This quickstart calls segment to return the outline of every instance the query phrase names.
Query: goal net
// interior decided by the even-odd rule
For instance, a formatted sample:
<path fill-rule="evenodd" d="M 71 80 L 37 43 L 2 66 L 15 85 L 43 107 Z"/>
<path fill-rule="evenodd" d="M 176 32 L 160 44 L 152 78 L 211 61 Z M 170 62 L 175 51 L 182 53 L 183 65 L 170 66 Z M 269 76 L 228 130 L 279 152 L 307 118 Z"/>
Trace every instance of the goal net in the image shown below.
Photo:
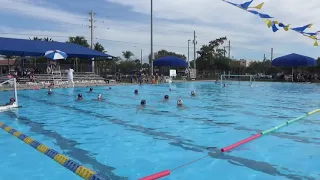
<path fill-rule="evenodd" d="M 5 91 L 4 96 L 1 97 L 0 108 L 0 110 L 4 110 L 12 108 L 17 108 L 18 106 L 18 100 L 17 89 L 17 85 L 16 78 L 13 78 L 6 80 L 0 83 L 0 89 L 3 91 Z M 1 106 L 1 104 L 6 104 L 5 106 Z M 14 101 L 12 101 L 12 98 L 14 98 Z"/>
<path fill-rule="evenodd" d="M 253 76 L 251 75 L 221 75 L 220 82 L 221 80 L 221 84 L 223 87 L 224 83 L 226 85 L 245 85 L 252 86 L 254 80 L 255 80 Z"/>

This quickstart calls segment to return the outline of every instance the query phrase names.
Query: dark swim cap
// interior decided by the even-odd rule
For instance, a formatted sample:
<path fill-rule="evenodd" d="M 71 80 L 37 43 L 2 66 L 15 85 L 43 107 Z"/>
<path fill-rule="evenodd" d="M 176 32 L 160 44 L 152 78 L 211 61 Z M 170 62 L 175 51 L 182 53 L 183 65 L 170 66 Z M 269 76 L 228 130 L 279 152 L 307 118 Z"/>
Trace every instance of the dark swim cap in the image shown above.
<path fill-rule="evenodd" d="M 138 93 L 138 92 L 137 88 L 134 92 L 134 93 Z"/>
<path fill-rule="evenodd" d="M 78 94 L 78 97 L 82 97 L 82 94 Z"/>
<path fill-rule="evenodd" d="M 141 105 L 146 105 L 146 100 L 141 100 Z"/>
<path fill-rule="evenodd" d="M 165 95 L 164 98 L 165 99 L 169 99 L 169 95 Z"/>
<path fill-rule="evenodd" d="M 93 91 L 93 88 L 90 88 L 90 91 Z"/>
<path fill-rule="evenodd" d="M 14 98 L 10 98 L 10 102 L 15 102 L 15 99 Z"/>

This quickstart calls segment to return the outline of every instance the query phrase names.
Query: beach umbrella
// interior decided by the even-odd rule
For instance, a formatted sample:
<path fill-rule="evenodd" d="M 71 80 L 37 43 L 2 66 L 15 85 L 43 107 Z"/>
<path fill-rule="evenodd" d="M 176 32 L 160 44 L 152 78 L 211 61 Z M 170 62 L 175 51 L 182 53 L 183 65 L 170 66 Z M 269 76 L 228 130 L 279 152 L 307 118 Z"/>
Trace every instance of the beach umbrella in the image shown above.
<path fill-rule="evenodd" d="M 43 56 L 52 60 L 59 60 L 63 59 L 66 60 L 68 56 L 65 52 L 58 50 L 50 50 L 44 53 L 46 54 Z"/>

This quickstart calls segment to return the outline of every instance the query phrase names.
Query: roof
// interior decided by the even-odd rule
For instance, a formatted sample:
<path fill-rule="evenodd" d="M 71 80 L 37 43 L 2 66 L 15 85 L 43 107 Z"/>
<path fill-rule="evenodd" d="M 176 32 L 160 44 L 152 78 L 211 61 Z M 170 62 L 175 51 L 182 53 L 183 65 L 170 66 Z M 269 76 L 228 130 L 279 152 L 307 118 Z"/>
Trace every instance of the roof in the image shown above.
<path fill-rule="evenodd" d="M 316 66 L 317 64 L 316 60 L 313 58 L 306 56 L 298 54 L 293 53 L 291 54 L 290 54 L 283 56 L 277 58 L 272 61 L 272 65 L 275 66 L 292 67 L 309 66 Z"/>
<path fill-rule="evenodd" d="M 153 64 L 155 66 L 160 66 L 158 67 L 162 66 L 177 67 L 188 67 L 188 64 L 185 59 L 180 58 L 175 56 L 167 56 L 160 58 L 154 61 Z"/>
<path fill-rule="evenodd" d="M 68 54 L 68 57 L 89 58 L 100 57 L 110 58 L 113 58 L 113 56 L 96 51 L 76 44 L 71 43 L 57 42 L 53 42 L 33 40 L 21 39 L 8 38 L 0 37 L 0 54 L 4 55 L 23 56 L 43 56 L 47 50 L 60 50 Z"/>
<path fill-rule="evenodd" d="M 2 60 L 1 58 L 0 62 L 0 66 L 7 66 L 8 64 L 8 60 Z M 12 66 L 15 64 L 15 60 L 9 60 L 9 65 Z"/>

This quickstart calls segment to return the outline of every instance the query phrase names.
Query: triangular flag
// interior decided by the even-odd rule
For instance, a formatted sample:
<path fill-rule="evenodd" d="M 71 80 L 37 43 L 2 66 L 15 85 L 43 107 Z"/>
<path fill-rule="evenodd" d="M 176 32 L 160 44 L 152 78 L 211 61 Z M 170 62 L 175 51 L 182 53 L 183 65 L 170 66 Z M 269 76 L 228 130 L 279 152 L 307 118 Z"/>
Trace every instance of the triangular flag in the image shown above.
<path fill-rule="evenodd" d="M 314 24 L 309 24 L 308 28 L 311 28 L 313 25 Z"/>
<path fill-rule="evenodd" d="M 264 21 L 267 25 L 269 29 L 272 25 L 272 21 L 268 20 L 269 19 L 264 19 Z"/>
<path fill-rule="evenodd" d="M 286 31 L 290 30 L 289 29 L 290 24 L 289 24 L 285 26 L 284 29 Z"/>
<path fill-rule="evenodd" d="M 279 24 L 279 22 L 278 21 L 274 21 L 273 20 L 274 24 Z"/>
<path fill-rule="evenodd" d="M 273 32 L 277 32 L 279 30 L 275 24 L 273 22 L 272 27 Z"/>
<path fill-rule="evenodd" d="M 315 41 L 314 46 L 319 46 L 317 41 Z"/>
<path fill-rule="evenodd" d="M 258 5 L 253 7 L 248 7 L 251 8 L 258 9 L 262 9 L 262 8 L 264 4 L 264 2 Z"/>
<path fill-rule="evenodd" d="M 312 39 L 317 39 L 317 36 L 308 36 Z"/>

